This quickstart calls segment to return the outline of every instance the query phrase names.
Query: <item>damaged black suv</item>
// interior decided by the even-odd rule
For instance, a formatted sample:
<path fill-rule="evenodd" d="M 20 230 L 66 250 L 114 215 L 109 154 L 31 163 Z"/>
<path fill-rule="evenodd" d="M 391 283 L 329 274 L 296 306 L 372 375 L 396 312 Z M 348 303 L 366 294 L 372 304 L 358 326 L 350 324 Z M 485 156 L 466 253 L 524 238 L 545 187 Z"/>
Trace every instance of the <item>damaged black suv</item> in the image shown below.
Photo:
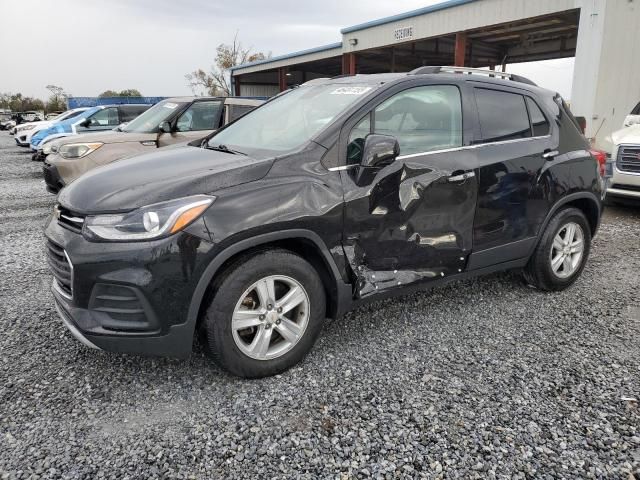
<path fill-rule="evenodd" d="M 425 67 L 409 73 L 365 75 L 315 80 L 282 94 L 194 146 L 165 149 L 95 169 L 64 188 L 46 230 L 48 259 L 53 271 L 55 304 L 66 326 L 85 345 L 110 351 L 180 356 L 190 354 L 195 332 L 199 332 L 207 350 L 218 364 L 240 377 L 261 377 L 281 372 L 300 361 L 313 345 L 326 317 L 337 317 L 362 303 L 475 275 L 510 269 L 522 269 L 527 282 L 543 290 L 561 290 L 575 282 L 584 267 L 600 220 L 604 187 L 601 167 L 560 95 L 540 88 L 523 78 L 494 72 L 442 67 Z"/>

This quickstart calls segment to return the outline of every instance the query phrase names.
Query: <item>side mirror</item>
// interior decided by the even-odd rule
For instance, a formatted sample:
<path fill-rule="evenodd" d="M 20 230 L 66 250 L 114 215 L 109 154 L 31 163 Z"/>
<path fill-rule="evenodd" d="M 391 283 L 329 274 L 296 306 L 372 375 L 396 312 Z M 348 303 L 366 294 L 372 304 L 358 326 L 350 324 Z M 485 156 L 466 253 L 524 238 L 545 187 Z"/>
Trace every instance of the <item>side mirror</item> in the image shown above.
<path fill-rule="evenodd" d="M 370 134 L 365 137 L 361 166 L 362 168 L 381 168 L 390 164 L 400 155 L 400 147 L 398 141 L 394 136 L 377 134 Z"/>
<path fill-rule="evenodd" d="M 85 127 L 83 128 L 88 128 L 91 124 L 91 119 L 89 118 L 85 118 L 80 124 L 80 126 Z"/>
<path fill-rule="evenodd" d="M 364 144 L 361 163 L 356 172 L 354 181 L 359 186 L 365 186 L 370 184 L 379 170 L 384 167 L 393 163 L 400 153 L 400 147 L 397 139 L 393 136 L 377 134 L 370 134 L 366 136 Z"/>
<path fill-rule="evenodd" d="M 164 121 L 160 123 L 158 128 L 161 133 L 171 133 L 172 131 L 171 125 L 170 122 L 166 121 Z"/>

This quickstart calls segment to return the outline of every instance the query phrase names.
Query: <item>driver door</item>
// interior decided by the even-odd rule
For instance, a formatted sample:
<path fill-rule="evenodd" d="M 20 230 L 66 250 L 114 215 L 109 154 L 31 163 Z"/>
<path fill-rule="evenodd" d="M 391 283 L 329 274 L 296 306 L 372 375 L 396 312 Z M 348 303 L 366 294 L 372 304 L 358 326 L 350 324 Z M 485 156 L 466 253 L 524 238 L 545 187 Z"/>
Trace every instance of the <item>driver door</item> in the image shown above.
<path fill-rule="evenodd" d="M 349 262 L 358 279 L 356 296 L 361 297 L 399 286 L 442 278 L 463 271 L 472 247 L 472 234 L 477 195 L 477 183 L 474 168 L 476 163 L 474 150 L 463 148 L 465 144 L 462 123 L 462 94 L 456 85 L 422 85 L 395 93 L 365 114 L 345 135 L 347 162 L 341 173 L 345 196 L 344 247 Z M 394 136 L 400 144 L 400 155 L 390 164 L 381 168 L 363 184 L 358 173 L 366 136 L 373 133 Z"/>

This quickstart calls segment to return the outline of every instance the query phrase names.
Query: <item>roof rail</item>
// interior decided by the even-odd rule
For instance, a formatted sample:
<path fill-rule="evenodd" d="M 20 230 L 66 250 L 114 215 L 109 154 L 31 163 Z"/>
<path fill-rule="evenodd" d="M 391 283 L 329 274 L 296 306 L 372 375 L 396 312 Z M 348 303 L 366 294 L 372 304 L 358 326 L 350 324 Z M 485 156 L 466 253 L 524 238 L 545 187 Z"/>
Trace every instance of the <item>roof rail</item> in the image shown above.
<path fill-rule="evenodd" d="M 534 82 L 525 77 L 509 73 L 490 70 L 485 70 L 476 68 L 449 66 L 425 66 L 413 70 L 408 73 L 415 75 L 427 74 L 450 73 L 478 74 L 482 75 L 498 77 L 521 83 L 537 86 Z"/>

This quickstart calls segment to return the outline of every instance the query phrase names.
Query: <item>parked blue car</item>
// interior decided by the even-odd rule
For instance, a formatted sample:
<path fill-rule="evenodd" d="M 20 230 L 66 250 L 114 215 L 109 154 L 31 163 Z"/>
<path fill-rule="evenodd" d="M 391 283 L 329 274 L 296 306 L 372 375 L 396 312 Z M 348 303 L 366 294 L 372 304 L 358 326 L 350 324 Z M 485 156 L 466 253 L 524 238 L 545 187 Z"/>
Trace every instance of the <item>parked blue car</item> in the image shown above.
<path fill-rule="evenodd" d="M 34 152 L 42 149 L 44 144 L 54 139 L 75 134 L 89 133 L 107 130 L 111 130 L 123 123 L 128 123 L 153 105 L 139 104 L 123 104 L 119 105 L 109 105 L 92 107 L 75 117 L 55 124 L 34 134 L 30 143 L 30 147 Z"/>

